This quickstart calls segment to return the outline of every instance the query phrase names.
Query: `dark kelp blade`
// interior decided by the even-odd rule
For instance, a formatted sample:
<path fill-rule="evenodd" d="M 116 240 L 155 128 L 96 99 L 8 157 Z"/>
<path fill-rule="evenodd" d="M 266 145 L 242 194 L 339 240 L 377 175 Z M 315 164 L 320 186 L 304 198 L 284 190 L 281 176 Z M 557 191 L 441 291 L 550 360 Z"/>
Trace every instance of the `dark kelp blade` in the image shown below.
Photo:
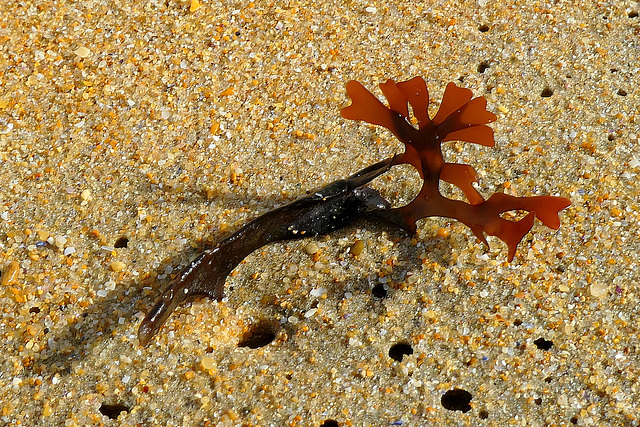
<path fill-rule="evenodd" d="M 297 239 L 328 233 L 344 227 L 376 210 L 387 209 L 391 205 L 376 191 L 364 185 L 389 170 L 393 164 L 393 157 L 367 167 L 348 178 L 333 182 L 305 197 L 261 215 L 241 228 L 232 235 L 218 243 L 216 247 L 201 254 L 173 280 L 158 298 L 139 326 L 138 335 L 140 345 L 145 346 L 162 327 L 175 309 L 183 303 L 195 297 L 204 295 L 217 300 L 222 299 L 224 284 L 227 276 L 244 258 L 257 249 L 272 242 Z"/>

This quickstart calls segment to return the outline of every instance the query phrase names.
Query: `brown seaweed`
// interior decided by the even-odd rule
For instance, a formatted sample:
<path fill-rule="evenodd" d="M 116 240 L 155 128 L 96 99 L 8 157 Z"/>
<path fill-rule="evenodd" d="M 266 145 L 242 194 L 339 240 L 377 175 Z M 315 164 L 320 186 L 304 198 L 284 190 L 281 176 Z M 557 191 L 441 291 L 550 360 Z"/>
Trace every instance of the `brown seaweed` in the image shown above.
<path fill-rule="evenodd" d="M 219 301 L 223 296 L 224 283 L 229 273 L 246 257 L 255 250 L 267 244 L 278 241 L 291 240 L 326 234 L 346 226 L 371 211 L 388 209 L 391 205 L 376 191 L 364 185 L 391 167 L 394 157 L 367 167 L 349 178 L 336 181 L 305 197 L 261 215 L 241 228 L 231 236 L 223 240 L 215 247 L 202 253 L 175 277 L 150 310 L 139 327 L 138 336 L 141 345 L 146 345 L 153 336 L 158 332 L 169 316 L 180 304 L 199 296 L 206 296 Z"/>
<path fill-rule="evenodd" d="M 490 147 L 494 145 L 493 130 L 486 124 L 496 120 L 496 116 L 486 110 L 486 101 L 483 97 L 473 98 L 470 90 L 461 88 L 452 83 L 447 86 L 439 110 L 432 120 L 428 113 L 429 96 L 424 79 L 417 77 L 409 81 L 396 83 L 390 80 L 379 86 L 389 103 L 388 108 L 357 81 L 349 81 L 346 88 L 353 104 L 341 110 L 342 117 L 383 126 L 390 130 L 405 146 L 404 153 L 370 166 L 348 178 L 331 183 L 311 195 L 259 216 L 213 248 L 202 253 L 173 280 L 157 300 L 140 325 L 138 333 L 140 345 L 146 345 L 159 330 L 176 307 L 188 300 L 203 295 L 220 301 L 227 275 L 251 252 L 269 243 L 330 233 L 363 218 L 374 218 L 414 233 L 418 219 L 434 216 L 453 218 L 467 225 L 478 239 L 488 246 L 485 235 L 496 236 L 508 245 L 508 260 L 512 261 L 519 243 L 532 227 L 536 217 L 555 230 L 560 226 L 559 212 L 571 204 L 568 199 L 552 196 L 516 197 L 497 192 L 486 199 L 472 186 L 479 178 L 471 165 L 444 162 L 442 143 L 455 140 L 474 143 Z M 394 208 L 376 191 L 365 185 L 397 164 L 406 164 L 415 166 L 423 181 L 422 187 L 415 199 L 405 206 Z M 468 202 L 446 198 L 439 192 L 440 179 L 461 188 Z M 500 214 L 513 210 L 529 212 L 519 221 L 505 220 Z M 411 124 L 410 105 L 417 127 Z"/>

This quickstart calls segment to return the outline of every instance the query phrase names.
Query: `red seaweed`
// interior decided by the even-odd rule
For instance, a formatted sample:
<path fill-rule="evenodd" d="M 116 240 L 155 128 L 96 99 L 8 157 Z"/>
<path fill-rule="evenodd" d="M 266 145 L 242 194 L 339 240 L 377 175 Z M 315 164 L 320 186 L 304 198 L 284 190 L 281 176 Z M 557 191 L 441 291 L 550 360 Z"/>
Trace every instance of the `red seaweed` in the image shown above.
<path fill-rule="evenodd" d="M 447 84 L 441 105 L 435 117 L 431 119 L 428 112 L 429 96 L 425 81 L 418 76 L 410 80 L 396 83 L 391 80 L 379 85 L 389 104 L 388 108 L 357 81 L 348 81 L 347 92 L 352 101 L 351 105 L 341 110 L 343 118 L 362 121 L 386 127 L 405 145 L 405 152 L 394 159 L 394 165 L 409 164 L 416 168 L 423 180 L 422 188 L 414 200 L 405 206 L 373 212 L 376 217 L 401 227 L 411 233 L 415 233 L 417 220 L 428 217 L 437 216 L 455 219 L 467 225 L 478 239 L 488 246 L 485 234 L 497 237 L 508 245 L 508 261 L 513 260 L 518 244 L 531 229 L 536 217 L 553 230 L 560 226 L 559 212 L 571 204 L 567 198 L 551 196 L 516 197 L 497 192 L 486 200 L 471 184 L 479 179 L 472 166 L 464 164 L 445 163 L 442 152 L 442 143 L 449 141 L 465 141 L 489 147 L 494 146 L 493 130 L 486 124 L 496 120 L 496 116 L 486 110 L 486 100 L 482 97 L 472 98 L 471 90 L 458 87 L 453 83 Z M 460 188 L 469 203 L 444 197 L 440 192 L 439 185 L 441 179 Z M 519 221 L 512 221 L 502 218 L 501 213 L 515 210 L 528 211 L 527 215 Z M 409 112 L 410 105 L 418 128 L 412 126 Z"/>

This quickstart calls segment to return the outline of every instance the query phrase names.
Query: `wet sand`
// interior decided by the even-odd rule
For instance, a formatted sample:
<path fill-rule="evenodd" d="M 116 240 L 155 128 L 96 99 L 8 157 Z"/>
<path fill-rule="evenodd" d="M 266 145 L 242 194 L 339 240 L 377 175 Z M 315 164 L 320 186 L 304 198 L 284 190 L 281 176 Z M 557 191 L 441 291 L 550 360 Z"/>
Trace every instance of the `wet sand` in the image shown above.
<path fill-rule="evenodd" d="M 639 219 L 640 3 L 572 4 L 464 2 L 296 3 L 278 7 L 257 2 L 194 2 L 103 3 L 5 2 L 0 12 L 0 263 L 0 421 L 7 426 L 55 425 L 370 426 L 639 425 Z M 200 251 L 262 213 L 402 150 L 401 144 L 385 129 L 341 119 L 339 109 L 349 104 L 344 85 L 354 78 L 381 97 L 376 85 L 389 79 L 408 80 L 417 75 L 426 79 L 434 113 L 449 81 L 487 98 L 489 110 L 497 114 L 494 148 L 452 142 L 444 149 L 447 161 L 472 164 L 480 173 L 479 191 L 486 197 L 497 191 L 519 196 L 550 194 L 572 199 L 557 232 L 537 222 L 509 264 L 505 244 L 492 238 L 489 251 L 462 225 L 446 219 L 423 220 L 414 238 L 372 222 L 363 222 L 325 237 L 269 245 L 248 257 L 228 278 L 224 301 L 197 300 L 178 309 L 148 347 L 139 347 L 136 330 L 160 289 Z M 398 206 L 411 200 L 421 185 L 415 171 L 400 166 L 372 184 Z M 350 249 L 361 240 L 362 252 L 355 257 Z"/>

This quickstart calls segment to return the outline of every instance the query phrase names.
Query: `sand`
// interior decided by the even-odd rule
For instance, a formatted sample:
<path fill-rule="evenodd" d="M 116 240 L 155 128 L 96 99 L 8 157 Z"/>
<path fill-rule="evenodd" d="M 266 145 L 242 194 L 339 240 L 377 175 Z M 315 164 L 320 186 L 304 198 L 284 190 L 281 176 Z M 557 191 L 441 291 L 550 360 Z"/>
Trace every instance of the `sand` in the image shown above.
<path fill-rule="evenodd" d="M 231 426 L 640 425 L 638 310 L 640 291 L 639 174 L 640 4 L 634 1 L 572 2 L 291 2 L 285 6 L 258 2 L 55 2 L 4 2 L 0 8 L 0 416 L 2 425 L 129 426 Z M 453 142 L 444 150 L 448 161 L 472 164 L 480 173 L 479 191 L 486 197 L 500 191 L 519 196 L 550 194 L 572 199 L 557 232 L 537 222 L 509 264 L 505 244 L 491 238 L 489 251 L 462 225 L 446 219 L 421 220 L 415 237 L 366 221 L 324 237 L 270 245 L 248 257 L 229 277 L 224 301 L 199 300 L 180 307 L 147 347 L 139 347 L 136 329 L 160 290 L 193 256 L 258 215 L 402 150 L 401 144 L 385 129 L 340 118 L 339 109 L 349 104 L 344 85 L 354 78 L 381 97 L 376 85 L 390 78 L 400 82 L 418 75 L 426 79 L 435 112 L 448 81 L 486 97 L 489 110 L 497 114 L 494 149 Z M 421 186 L 414 170 L 400 166 L 372 184 L 398 206 L 409 201 Z"/>

